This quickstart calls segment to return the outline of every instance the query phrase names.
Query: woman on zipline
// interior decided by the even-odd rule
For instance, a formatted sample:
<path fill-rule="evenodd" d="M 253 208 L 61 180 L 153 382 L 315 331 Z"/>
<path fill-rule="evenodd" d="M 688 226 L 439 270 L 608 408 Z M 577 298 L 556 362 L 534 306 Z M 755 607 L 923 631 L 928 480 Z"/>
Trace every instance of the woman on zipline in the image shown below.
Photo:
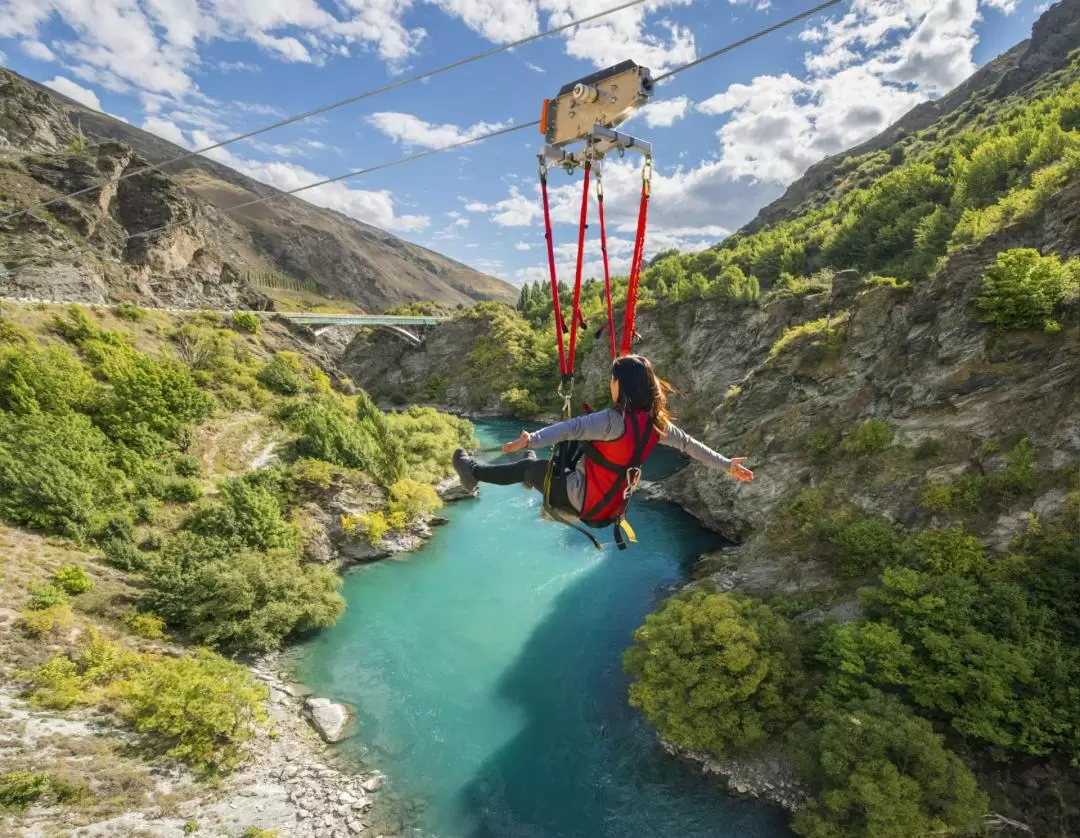
<path fill-rule="evenodd" d="M 725 458 L 674 425 L 666 408 L 667 395 L 673 388 L 657 376 L 650 362 L 644 357 L 629 354 L 613 361 L 610 388 L 614 407 L 587 414 L 530 433 L 523 431 L 519 438 L 502 446 L 505 453 L 554 445 L 567 440 L 584 441 L 583 450 L 575 469 L 561 473 L 552 473 L 547 498 L 549 505 L 592 526 L 604 526 L 619 521 L 640 475 L 640 467 L 657 443 L 671 447 L 742 482 L 753 480 L 753 473 L 743 465 L 746 457 Z M 479 482 L 501 485 L 523 484 L 544 493 L 549 460 L 538 460 L 531 450 L 524 459 L 505 465 L 485 465 L 474 460 L 463 449 L 456 450 L 452 461 L 464 488 L 472 492 Z"/>

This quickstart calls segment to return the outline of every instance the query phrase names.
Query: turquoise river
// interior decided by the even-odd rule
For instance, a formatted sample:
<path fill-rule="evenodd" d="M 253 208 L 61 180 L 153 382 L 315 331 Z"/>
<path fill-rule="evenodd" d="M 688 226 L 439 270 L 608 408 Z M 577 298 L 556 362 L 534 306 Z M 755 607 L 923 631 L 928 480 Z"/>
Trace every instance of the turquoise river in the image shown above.
<path fill-rule="evenodd" d="M 480 498 L 446 506 L 449 521 L 420 552 L 349 572 L 343 588 L 349 609 L 337 625 L 294 652 L 295 676 L 323 695 L 357 708 L 356 734 L 339 746 L 343 757 L 356 759 L 387 774 L 390 797 L 407 801 L 409 835 L 444 838 L 788 838 L 784 816 L 769 806 L 727 798 L 718 781 L 666 755 L 638 714 L 627 705 L 621 655 L 644 616 L 685 577 L 695 556 L 718 543 L 688 516 L 671 505 L 636 500 L 631 517 L 641 541 L 625 552 L 595 550 L 583 536 L 561 525 L 540 520 L 539 495 L 519 487 L 484 486 Z M 477 424 L 477 436 L 485 447 L 517 435 L 518 425 L 490 422 Z M 645 474 L 653 479 L 678 463 L 658 454 Z"/>

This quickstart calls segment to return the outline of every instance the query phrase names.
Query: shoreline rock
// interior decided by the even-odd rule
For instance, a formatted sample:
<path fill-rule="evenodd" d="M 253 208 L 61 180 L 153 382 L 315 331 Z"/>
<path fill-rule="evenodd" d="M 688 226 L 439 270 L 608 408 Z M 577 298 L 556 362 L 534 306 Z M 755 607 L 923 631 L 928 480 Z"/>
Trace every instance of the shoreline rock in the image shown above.
<path fill-rule="evenodd" d="M 325 698 L 306 698 L 303 707 L 303 715 L 325 742 L 332 744 L 336 743 L 347 737 L 347 730 L 353 715 L 345 705 L 333 702 Z"/>
<path fill-rule="evenodd" d="M 779 806 L 793 815 L 805 807 L 810 792 L 788 761 L 777 752 L 768 751 L 752 756 L 720 760 L 708 754 L 679 747 L 661 738 L 660 742 L 665 751 L 675 757 L 699 764 L 703 772 L 725 778 L 729 792 L 735 795 L 761 800 Z"/>

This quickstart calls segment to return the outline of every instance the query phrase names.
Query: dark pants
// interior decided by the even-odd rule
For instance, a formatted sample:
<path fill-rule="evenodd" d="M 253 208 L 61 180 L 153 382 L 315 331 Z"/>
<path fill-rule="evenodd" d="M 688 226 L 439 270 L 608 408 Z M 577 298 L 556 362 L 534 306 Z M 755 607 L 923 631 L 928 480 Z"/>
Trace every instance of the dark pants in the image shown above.
<path fill-rule="evenodd" d="M 523 459 L 512 463 L 497 465 L 476 464 L 473 473 L 477 481 L 499 485 L 511 485 L 520 483 L 543 494 L 547 470 L 550 461 L 546 459 Z M 569 500 L 566 489 L 565 475 L 552 474 L 549 502 L 551 506 L 577 516 L 579 512 L 574 509 Z"/>

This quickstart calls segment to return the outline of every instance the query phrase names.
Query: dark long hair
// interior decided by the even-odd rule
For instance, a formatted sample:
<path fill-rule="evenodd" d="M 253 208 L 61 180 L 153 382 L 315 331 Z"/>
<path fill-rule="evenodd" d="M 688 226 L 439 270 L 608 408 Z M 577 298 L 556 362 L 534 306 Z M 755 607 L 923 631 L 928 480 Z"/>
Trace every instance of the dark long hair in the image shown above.
<path fill-rule="evenodd" d="M 666 430 L 672 418 L 667 409 L 667 394 L 674 392 L 673 388 L 656 374 L 649 360 L 639 355 L 628 355 L 619 358 L 612 364 L 611 375 L 619 383 L 619 407 L 623 409 L 641 410 L 648 411 L 652 416 L 654 425 L 661 431 Z"/>

